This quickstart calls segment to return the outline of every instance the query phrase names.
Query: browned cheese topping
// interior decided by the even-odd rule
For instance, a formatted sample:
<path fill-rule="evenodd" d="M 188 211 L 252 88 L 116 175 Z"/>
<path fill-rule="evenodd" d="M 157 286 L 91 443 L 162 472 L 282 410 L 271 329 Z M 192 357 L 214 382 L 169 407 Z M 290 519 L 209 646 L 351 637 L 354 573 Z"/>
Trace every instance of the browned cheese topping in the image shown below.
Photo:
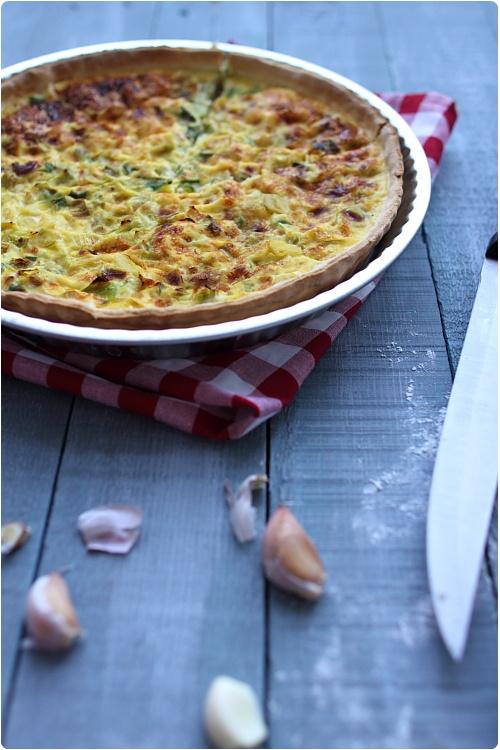
<path fill-rule="evenodd" d="M 236 300 L 311 271 L 355 244 L 375 222 L 388 192 L 387 168 L 378 143 L 370 141 L 364 131 L 320 101 L 309 99 L 291 89 L 271 87 L 231 77 L 152 72 L 143 75 L 53 85 L 44 96 L 34 95 L 10 102 L 3 116 L 3 249 L 2 283 L 4 290 L 44 293 L 55 297 L 78 300 L 97 308 L 120 309 L 195 305 L 215 301 Z"/>

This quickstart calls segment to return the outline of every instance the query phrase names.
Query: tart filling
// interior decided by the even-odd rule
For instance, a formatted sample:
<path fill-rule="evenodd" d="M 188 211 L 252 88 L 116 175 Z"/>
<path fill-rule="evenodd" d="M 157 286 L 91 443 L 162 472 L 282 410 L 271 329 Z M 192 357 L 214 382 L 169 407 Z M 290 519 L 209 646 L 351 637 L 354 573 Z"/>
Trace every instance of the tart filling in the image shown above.
<path fill-rule="evenodd" d="M 35 295 L 87 309 L 94 318 L 144 311 L 183 312 L 224 306 L 263 295 L 317 272 L 371 235 L 390 202 L 395 213 L 402 192 L 394 191 L 395 169 L 389 169 L 383 140 L 329 103 L 283 86 L 270 85 L 223 71 L 210 73 L 182 72 L 158 69 L 140 73 L 51 83 L 45 92 L 10 97 L 3 114 L 3 238 L 2 289 L 11 300 Z"/>

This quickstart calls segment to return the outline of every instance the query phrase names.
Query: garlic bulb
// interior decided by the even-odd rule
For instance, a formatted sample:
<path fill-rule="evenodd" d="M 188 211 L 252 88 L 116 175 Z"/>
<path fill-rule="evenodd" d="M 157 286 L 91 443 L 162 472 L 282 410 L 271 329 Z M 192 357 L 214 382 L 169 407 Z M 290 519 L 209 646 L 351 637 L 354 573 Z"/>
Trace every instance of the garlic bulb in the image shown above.
<path fill-rule="evenodd" d="M 255 474 L 247 477 L 239 486 L 235 495 L 233 492 L 230 483 L 226 481 L 224 487 L 226 500 L 229 506 L 230 523 L 237 539 L 241 544 L 252 540 L 257 536 L 256 525 L 256 510 L 252 503 L 252 494 L 253 490 L 263 487 L 268 480 L 267 475 L 256 475 Z"/>
<path fill-rule="evenodd" d="M 65 581 L 59 573 L 55 572 L 37 578 L 29 590 L 26 609 L 26 627 L 30 637 L 29 641 L 30 645 L 43 650 L 55 651 L 69 648 L 82 633 L 77 615 L 71 600 L 69 590 Z"/>
<path fill-rule="evenodd" d="M 31 530 L 22 522 L 12 522 L 2 526 L 1 531 L 1 555 L 7 555 L 25 544 L 31 535 Z"/>
<path fill-rule="evenodd" d="M 268 730 L 264 722 L 258 701 L 254 691 L 248 684 L 227 676 L 218 676 L 212 681 L 206 696 L 204 708 L 204 720 L 205 730 L 214 747 L 219 748 L 253 748 L 260 747 L 268 735 Z"/>
<path fill-rule="evenodd" d="M 279 587 L 306 599 L 314 600 L 321 596 L 326 578 L 323 566 L 315 545 L 287 507 L 280 506 L 273 514 L 266 528 L 263 540 L 262 552 L 264 569 L 267 578 Z"/>
<path fill-rule="evenodd" d="M 143 518 L 143 513 L 141 509 L 123 505 L 113 505 L 95 507 L 81 514 L 78 519 L 78 529 L 85 543 L 87 550 L 105 552 L 111 554 L 127 554 L 138 539 Z"/>

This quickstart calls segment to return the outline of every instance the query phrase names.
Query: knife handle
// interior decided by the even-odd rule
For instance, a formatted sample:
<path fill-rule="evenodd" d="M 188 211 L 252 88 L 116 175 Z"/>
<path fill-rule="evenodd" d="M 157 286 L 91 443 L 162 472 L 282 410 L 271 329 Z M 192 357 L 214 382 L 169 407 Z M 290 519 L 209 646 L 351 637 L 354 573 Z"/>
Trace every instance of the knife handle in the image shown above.
<path fill-rule="evenodd" d="M 494 260 L 498 260 L 498 233 L 495 233 L 490 240 L 487 247 L 486 252 L 486 257 Z"/>

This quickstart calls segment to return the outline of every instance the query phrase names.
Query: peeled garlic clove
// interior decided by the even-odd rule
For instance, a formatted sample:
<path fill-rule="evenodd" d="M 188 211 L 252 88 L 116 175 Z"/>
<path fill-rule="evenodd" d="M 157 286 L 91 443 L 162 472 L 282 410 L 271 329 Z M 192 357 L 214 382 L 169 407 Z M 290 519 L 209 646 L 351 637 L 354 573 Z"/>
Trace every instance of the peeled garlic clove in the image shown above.
<path fill-rule="evenodd" d="M 127 554 L 138 539 L 143 518 L 143 513 L 141 509 L 123 505 L 114 505 L 110 506 L 102 506 L 93 508 L 81 514 L 78 519 L 78 529 L 85 543 L 87 550 L 105 552 L 111 554 Z"/>
<path fill-rule="evenodd" d="M 326 578 L 323 566 L 315 545 L 287 507 L 281 506 L 275 512 L 268 523 L 264 536 L 262 549 L 264 570 L 267 578 L 276 585 L 301 597 L 312 600 L 319 598 L 323 592 L 324 585 Z"/>
<path fill-rule="evenodd" d="M 252 505 L 243 501 L 238 501 L 230 508 L 230 522 L 237 540 L 241 543 L 252 541 L 256 536 L 256 508 Z"/>
<path fill-rule="evenodd" d="M 2 526 L 1 531 L 1 555 L 7 555 L 23 545 L 31 535 L 31 530 L 22 522 L 12 522 Z"/>
<path fill-rule="evenodd" d="M 266 475 L 256 475 L 254 474 L 247 477 L 239 486 L 236 494 L 233 494 L 231 486 L 227 480 L 224 486 L 226 499 L 230 509 L 230 522 L 236 537 L 241 544 L 252 540 L 257 536 L 256 523 L 256 510 L 252 503 L 252 491 L 263 486 L 267 483 L 268 479 Z"/>
<path fill-rule="evenodd" d="M 227 676 L 218 676 L 213 680 L 206 695 L 204 709 L 204 718 L 205 730 L 214 747 L 219 748 L 253 748 L 260 747 L 268 735 L 268 730 L 264 722 L 258 701 L 254 691 L 248 684 Z"/>
<path fill-rule="evenodd" d="M 82 633 L 79 621 L 71 599 L 68 587 L 62 576 L 57 571 L 38 578 L 32 585 L 28 593 L 26 612 L 26 627 L 33 646 L 43 650 L 55 651 L 68 649 Z"/>

